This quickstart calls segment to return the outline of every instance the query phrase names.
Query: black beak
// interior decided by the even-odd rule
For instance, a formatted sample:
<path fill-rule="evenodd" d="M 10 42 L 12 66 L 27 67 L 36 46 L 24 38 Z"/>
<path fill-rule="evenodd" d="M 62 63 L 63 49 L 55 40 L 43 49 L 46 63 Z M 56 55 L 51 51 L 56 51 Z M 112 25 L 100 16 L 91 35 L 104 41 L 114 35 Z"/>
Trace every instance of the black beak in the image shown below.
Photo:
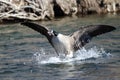
<path fill-rule="evenodd" d="M 53 33 L 56 37 L 58 34 L 58 32 L 54 31 L 53 32 Z"/>

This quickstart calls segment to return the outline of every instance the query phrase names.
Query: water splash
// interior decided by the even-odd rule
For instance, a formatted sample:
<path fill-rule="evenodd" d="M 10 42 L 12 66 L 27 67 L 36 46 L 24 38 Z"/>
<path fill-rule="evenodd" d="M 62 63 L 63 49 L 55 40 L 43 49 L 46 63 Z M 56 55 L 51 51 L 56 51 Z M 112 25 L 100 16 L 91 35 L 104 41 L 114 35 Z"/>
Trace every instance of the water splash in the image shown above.
<path fill-rule="evenodd" d="M 96 47 L 95 47 L 88 49 L 88 50 L 84 48 L 83 48 L 79 50 L 75 53 L 73 58 L 66 58 L 64 54 L 59 55 L 61 56 L 56 56 L 55 54 L 51 53 L 50 54 L 46 53 L 44 49 L 40 49 L 40 51 L 35 53 L 33 57 L 35 62 L 37 62 L 37 64 L 56 64 L 65 63 L 77 61 L 81 61 L 90 59 L 94 59 L 92 58 L 97 59 L 98 58 L 111 56 L 111 54 L 106 52 L 105 51 L 103 48 L 100 48 L 100 49 Z"/>

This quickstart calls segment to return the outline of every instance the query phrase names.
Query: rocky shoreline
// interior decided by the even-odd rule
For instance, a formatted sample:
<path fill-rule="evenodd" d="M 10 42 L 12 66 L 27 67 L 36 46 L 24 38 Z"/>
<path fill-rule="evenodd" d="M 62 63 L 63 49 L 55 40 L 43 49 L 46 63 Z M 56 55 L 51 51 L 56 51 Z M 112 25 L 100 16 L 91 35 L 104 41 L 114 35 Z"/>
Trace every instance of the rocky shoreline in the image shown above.
<path fill-rule="evenodd" d="M 85 15 L 90 14 L 94 12 L 99 14 L 112 13 L 116 13 L 120 11 L 120 0 L 0 0 L 0 18 L 1 22 L 3 20 L 13 20 L 17 19 L 32 20 L 46 20 L 44 19 L 50 20 L 55 18 L 56 17 L 68 16 L 79 15 Z"/>

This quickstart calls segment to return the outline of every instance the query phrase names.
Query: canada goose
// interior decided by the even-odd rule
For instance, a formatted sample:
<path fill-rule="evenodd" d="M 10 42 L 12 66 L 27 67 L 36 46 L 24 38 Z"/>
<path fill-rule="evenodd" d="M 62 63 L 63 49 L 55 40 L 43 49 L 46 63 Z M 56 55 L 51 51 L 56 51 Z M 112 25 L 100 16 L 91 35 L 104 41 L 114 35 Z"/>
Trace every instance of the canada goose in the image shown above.
<path fill-rule="evenodd" d="M 29 22 L 25 22 L 21 23 L 21 24 L 29 27 L 45 36 L 46 36 L 49 42 L 55 50 L 58 55 L 61 53 L 66 53 L 64 54 L 68 57 L 73 57 L 73 53 L 77 51 L 77 50 L 81 48 L 87 43 L 89 43 L 92 38 L 98 35 L 112 31 L 116 29 L 115 27 L 107 25 L 91 25 L 84 27 L 82 27 L 73 33 L 74 34 L 69 35 L 65 35 L 57 32 L 53 30 L 49 29 L 46 27 L 39 25 L 35 23 Z"/>

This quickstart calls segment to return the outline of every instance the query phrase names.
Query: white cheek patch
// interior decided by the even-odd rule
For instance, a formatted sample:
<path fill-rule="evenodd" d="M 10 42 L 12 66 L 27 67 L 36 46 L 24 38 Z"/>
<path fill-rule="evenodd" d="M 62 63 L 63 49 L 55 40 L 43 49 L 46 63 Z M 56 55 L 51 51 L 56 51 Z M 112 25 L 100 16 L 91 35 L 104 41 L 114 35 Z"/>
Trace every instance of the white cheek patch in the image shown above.
<path fill-rule="evenodd" d="M 49 35 L 53 35 L 53 30 L 51 30 L 49 31 L 48 32 Z"/>

